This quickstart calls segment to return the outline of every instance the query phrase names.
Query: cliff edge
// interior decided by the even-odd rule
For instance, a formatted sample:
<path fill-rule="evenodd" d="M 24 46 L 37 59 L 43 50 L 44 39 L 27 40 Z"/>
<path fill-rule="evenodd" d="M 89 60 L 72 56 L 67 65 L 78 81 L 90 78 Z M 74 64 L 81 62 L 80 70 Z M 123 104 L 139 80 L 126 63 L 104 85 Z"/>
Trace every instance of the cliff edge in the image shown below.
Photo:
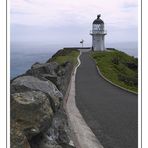
<path fill-rule="evenodd" d="M 76 63 L 77 56 L 79 55 L 79 51 L 75 49 L 64 49 L 58 51 L 54 56 L 45 63 L 37 63 L 33 64 L 29 70 L 25 73 L 11 80 L 11 85 L 10 83 L 11 90 L 11 94 L 10 98 L 11 104 L 11 129 L 10 127 L 11 148 L 71 148 L 75 146 L 72 143 L 70 134 L 71 132 L 69 127 L 66 113 L 63 106 L 64 102 L 64 98 L 68 87 L 73 69 Z"/>

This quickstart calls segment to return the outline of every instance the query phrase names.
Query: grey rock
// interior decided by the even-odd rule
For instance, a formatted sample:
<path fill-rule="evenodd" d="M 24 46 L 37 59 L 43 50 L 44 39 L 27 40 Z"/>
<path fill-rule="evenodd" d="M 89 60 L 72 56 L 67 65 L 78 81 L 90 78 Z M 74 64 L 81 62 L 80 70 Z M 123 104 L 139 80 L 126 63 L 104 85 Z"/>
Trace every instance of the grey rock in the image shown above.
<path fill-rule="evenodd" d="M 51 141 L 55 141 L 59 143 L 59 144 L 68 143 L 70 142 L 70 140 L 67 134 L 67 132 L 69 129 L 68 130 L 67 118 L 66 114 L 62 108 L 59 110 L 57 110 L 59 111 L 55 113 L 53 118 L 52 123 L 48 131 L 47 130 L 47 135 L 53 140 Z"/>
<path fill-rule="evenodd" d="M 43 64 L 39 63 L 34 63 L 36 64 L 32 65 L 31 69 L 26 72 L 28 74 L 35 76 L 39 76 L 43 74 L 57 75 L 56 74 L 56 72 L 55 72 L 58 66 L 59 65 L 55 62 L 50 62 L 52 63 L 41 63 Z"/>
<path fill-rule="evenodd" d="M 45 81 L 44 81 L 32 76 L 22 76 L 24 77 L 20 77 L 16 79 L 12 82 L 11 86 L 15 91 L 16 92 L 20 92 L 26 90 L 38 90 L 43 92 L 47 94 L 51 97 L 51 103 L 54 111 L 58 109 L 60 106 L 60 102 L 63 97 L 62 93 L 58 90 L 56 86 L 50 81 L 49 80 Z"/>
<path fill-rule="evenodd" d="M 67 148 L 74 148 L 70 143 L 70 137 L 68 136 L 69 130 L 70 130 L 68 126 L 66 113 L 64 112 L 63 108 L 61 108 L 54 114 L 50 128 L 43 134 L 36 137 L 30 142 L 32 147 L 39 148 L 53 147 L 54 148 L 58 147 Z"/>
<path fill-rule="evenodd" d="M 73 68 L 73 65 L 69 62 L 65 62 L 64 64 L 60 65 L 53 61 L 51 58 L 47 63 L 37 63 L 33 64 L 31 68 L 26 73 L 15 78 L 11 82 L 11 131 L 10 130 L 11 138 L 11 148 L 23 148 L 21 147 L 30 148 L 75 148 L 70 143 L 70 129 L 67 120 L 67 116 L 63 108 L 63 96 L 65 95 L 70 79 Z M 61 51 L 60 54 L 64 54 Z M 67 49 L 65 52 L 67 53 Z M 71 52 L 71 50 L 68 51 Z"/>
<path fill-rule="evenodd" d="M 43 74 L 41 75 L 43 78 L 47 78 L 46 79 L 51 81 L 52 82 L 57 86 L 58 77 L 55 73 L 55 75 L 47 74 Z"/>
<path fill-rule="evenodd" d="M 53 113 L 48 97 L 45 93 L 38 91 L 27 91 L 27 92 L 11 94 L 11 132 L 10 130 L 11 138 L 11 148 L 22 148 L 22 147 L 26 148 L 30 148 L 30 145 L 28 141 L 29 140 L 36 135 L 40 134 L 39 133 L 47 131 L 47 130 L 50 126 L 52 121 Z"/>
<path fill-rule="evenodd" d="M 63 94 L 64 96 L 66 92 L 70 81 L 71 75 L 73 69 L 73 65 L 69 62 L 64 63 L 63 65 L 59 66 L 57 73 L 58 76 L 56 85 L 57 85 L 59 89 Z"/>
<path fill-rule="evenodd" d="M 27 148 L 31 148 L 29 143 L 26 137 L 22 131 L 17 128 L 19 127 L 15 127 L 14 123 L 12 128 L 12 124 L 11 127 L 10 133 L 11 141 L 11 148 L 24 148 L 22 147 Z"/>
<path fill-rule="evenodd" d="M 27 91 L 29 92 L 19 93 L 15 93 L 11 95 L 11 119 L 19 124 L 20 128 L 24 133 L 27 137 L 29 139 L 31 139 L 33 136 L 45 131 L 50 127 L 53 115 L 53 112 L 48 98 L 46 94 L 42 92 L 38 91 Z"/>
<path fill-rule="evenodd" d="M 61 91 L 64 96 L 65 94 L 70 80 L 72 69 L 73 71 L 73 64 L 70 62 L 66 62 L 60 65 L 59 65 L 55 62 L 51 62 L 49 63 L 45 63 L 43 64 L 37 63 L 33 65 L 32 65 L 31 69 L 26 72 L 26 75 L 34 76 L 37 77 L 42 80 L 49 80 L 56 85 L 57 88 Z M 14 88 L 10 89 L 13 90 L 13 89 Z"/>

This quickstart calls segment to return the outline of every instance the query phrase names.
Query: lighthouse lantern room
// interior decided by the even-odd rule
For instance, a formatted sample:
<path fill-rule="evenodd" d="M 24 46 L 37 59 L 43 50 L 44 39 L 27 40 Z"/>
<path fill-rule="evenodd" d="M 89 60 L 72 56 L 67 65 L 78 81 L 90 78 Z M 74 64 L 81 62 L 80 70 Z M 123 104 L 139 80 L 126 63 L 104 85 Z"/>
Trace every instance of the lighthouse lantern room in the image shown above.
<path fill-rule="evenodd" d="M 90 34 L 91 36 L 92 34 L 92 50 L 97 51 L 101 51 L 105 50 L 104 38 L 107 33 L 106 32 L 104 29 L 104 22 L 100 19 L 101 15 L 99 15 L 101 14 L 97 15 L 97 19 L 96 19 L 93 21 L 92 30 Z"/>

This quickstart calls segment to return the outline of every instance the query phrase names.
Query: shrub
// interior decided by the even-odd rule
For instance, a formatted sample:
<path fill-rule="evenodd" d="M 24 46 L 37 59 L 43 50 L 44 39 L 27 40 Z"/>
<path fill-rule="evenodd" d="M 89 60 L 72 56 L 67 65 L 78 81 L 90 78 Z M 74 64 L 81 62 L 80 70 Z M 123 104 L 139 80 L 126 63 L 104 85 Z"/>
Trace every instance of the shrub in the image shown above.
<path fill-rule="evenodd" d="M 131 62 L 127 62 L 126 64 L 128 68 L 135 70 L 137 70 L 138 66 L 138 63 Z"/>
<path fill-rule="evenodd" d="M 118 78 L 121 82 L 122 81 L 127 84 L 131 86 L 134 86 L 132 85 L 137 86 L 138 86 L 138 78 L 134 77 L 132 77 L 122 74 L 118 74 Z"/>

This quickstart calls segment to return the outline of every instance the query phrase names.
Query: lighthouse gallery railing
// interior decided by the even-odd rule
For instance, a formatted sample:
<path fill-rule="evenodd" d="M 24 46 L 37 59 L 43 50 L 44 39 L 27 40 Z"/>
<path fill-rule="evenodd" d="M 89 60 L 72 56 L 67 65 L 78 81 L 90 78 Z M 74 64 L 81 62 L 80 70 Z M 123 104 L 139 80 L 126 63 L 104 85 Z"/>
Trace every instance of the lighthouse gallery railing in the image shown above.
<path fill-rule="evenodd" d="M 91 30 L 90 32 L 91 36 L 93 34 L 107 34 L 107 31 L 105 30 Z"/>

